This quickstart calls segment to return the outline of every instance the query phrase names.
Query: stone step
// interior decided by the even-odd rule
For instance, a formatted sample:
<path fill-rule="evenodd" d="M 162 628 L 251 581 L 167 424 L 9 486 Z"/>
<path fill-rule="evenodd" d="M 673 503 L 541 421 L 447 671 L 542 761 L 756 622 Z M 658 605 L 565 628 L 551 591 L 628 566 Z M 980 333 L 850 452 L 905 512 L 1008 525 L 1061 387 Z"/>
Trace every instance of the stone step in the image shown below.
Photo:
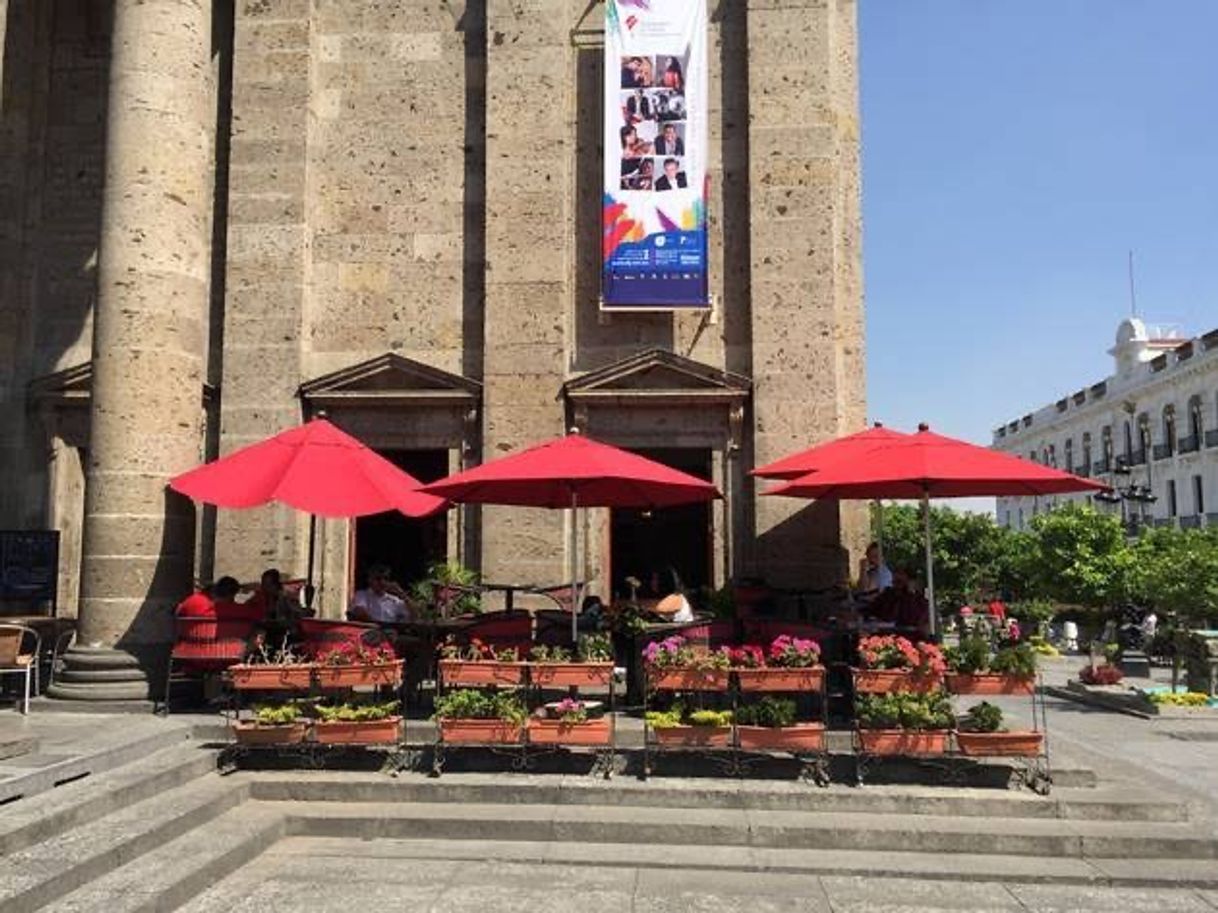
<path fill-rule="evenodd" d="M 945 855 L 904 851 L 877 854 L 871 851 L 670 845 L 657 852 L 641 852 L 638 846 L 620 843 L 571 843 L 548 841 L 517 841 L 386 838 L 360 842 L 357 848 L 349 839 L 329 837 L 287 837 L 269 852 L 275 856 L 295 856 L 312 859 L 358 856 L 365 863 L 383 860 L 388 867 L 393 860 L 499 862 L 539 865 L 638 869 L 655 872 L 657 878 L 696 877 L 700 871 L 804 875 L 833 875 L 981 883 L 1066 884 L 1102 887 L 1211 888 L 1218 886 L 1218 867 L 1208 860 L 1117 859 L 1099 858 L 1050 858 L 1013 855 L 953 853 Z"/>
<path fill-rule="evenodd" d="M 409 773 L 396 779 L 352 772 L 317 771 L 306 773 L 246 772 L 253 799 L 325 802 L 376 802 L 503 803 L 797 810 L 823 812 L 1096 820 L 1178 822 L 1188 820 L 1188 807 L 1147 791 L 1120 789 L 1055 789 L 1048 798 L 1025 791 L 896 786 L 868 786 L 862 789 L 836 785 L 823 789 L 792 782 L 718 779 L 652 780 L 644 782 L 624 777 L 609 781 L 587 776 L 511 774 L 447 774 L 439 780 Z"/>
<path fill-rule="evenodd" d="M 136 724 L 146 732 L 136 737 L 125 721 L 94 720 L 92 724 L 96 727 L 96 737 L 87 754 L 73 754 L 39 767 L 29 769 L 16 776 L 0 781 L 0 805 L 36 795 L 131 763 L 163 748 L 184 743 L 189 737 L 189 726 L 156 719 L 150 716 Z M 51 740 L 43 739 L 43 749 L 49 752 L 58 750 Z"/>
<path fill-rule="evenodd" d="M 283 816 L 272 808 L 244 806 L 231 810 L 177 838 L 161 845 L 41 908 L 44 913 L 81 913 L 104 910 L 108 913 L 157 913 L 175 909 L 253 860 L 279 840 L 283 833 Z"/>
<path fill-rule="evenodd" d="M 54 791 L 8 804 L 0 816 L 0 855 L 13 853 L 76 827 L 86 824 L 134 803 L 162 794 L 216 770 L 215 754 L 192 742 L 180 742 L 115 769 L 67 784 Z"/>
<path fill-rule="evenodd" d="M 52 902 L 220 816 L 245 800 L 246 788 L 212 773 L 198 780 L 126 806 L 110 814 L 5 856 L 0 881 L 0 909 L 8 913 L 27 913 Z"/>
<path fill-rule="evenodd" d="M 289 817 L 289 833 L 308 836 L 335 836 L 363 839 L 390 837 L 691 845 L 900 852 L 916 846 L 921 853 L 957 853 L 1075 858 L 1083 857 L 1211 860 L 1218 857 L 1218 838 L 1202 828 L 1180 823 L 1097 821 L 1062 819 L 959 817 L 920 815 L 627 806 L 420 803 L 329 803 L 275 802 Z"/>

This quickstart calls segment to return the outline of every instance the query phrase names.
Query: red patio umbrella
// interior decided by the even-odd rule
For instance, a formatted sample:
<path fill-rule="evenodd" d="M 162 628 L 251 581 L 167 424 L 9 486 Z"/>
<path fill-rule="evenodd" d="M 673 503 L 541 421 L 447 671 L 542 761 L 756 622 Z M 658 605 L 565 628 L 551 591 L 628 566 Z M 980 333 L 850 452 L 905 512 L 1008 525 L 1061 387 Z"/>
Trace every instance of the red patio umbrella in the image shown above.
<path fill-rule="evenodd" d="M 916 434 L 875 444 L 851 459 L 804 476 L 766 492 L 766 494 L 806 498 L 863 499 L 921 499 L 924 510 L 928 600 L 930 604 L 932 634 L 935 626 L 935 610 L 929 498 L 984 496 L 1046 495 L 1091 490 L 1106 490 L 1108 486 L 1014 456 L 933 433 L 923 423 Z"/>
<path fill-rule="evenodd" d="M 820 471 L 857 457 L 881 444 L 896 442 L 909 437 L 910 435 L 883 427 L 879 422 L 872 428 L 819 444 L 752 470 L 749 475 L 763 478 L 793 480 L 812 472 Z"/>
<path fill-rule="evenodd" d="M 456 502 L 541 507 L 554 509 L 569 508 L 572 512 L 572 637 L 576 637 L 576 571 L 574 565 L 577 537 L 575 513 L 580 507 L 660 508 L 711 500 L 721 496 L 713 484 L 638 455 L 586 437 L 577 433 L 572 433 L 470 469 L 422 487 L 419 491 Z"/>
<path fill-rule="evenodd" d="M 317 418 L 170 479 L 169 487 L 195 500 L 228 508 L 249 508 L 274 502 L 288 505 L 311 514 L 306 602 L 311 602 L 315 539 L 315 517 L 355 517 L 395 510 L 410 517 L 424 517 L 447 507 L 445 499 L 419 492 L 420 482 L 324 418 Z"/>

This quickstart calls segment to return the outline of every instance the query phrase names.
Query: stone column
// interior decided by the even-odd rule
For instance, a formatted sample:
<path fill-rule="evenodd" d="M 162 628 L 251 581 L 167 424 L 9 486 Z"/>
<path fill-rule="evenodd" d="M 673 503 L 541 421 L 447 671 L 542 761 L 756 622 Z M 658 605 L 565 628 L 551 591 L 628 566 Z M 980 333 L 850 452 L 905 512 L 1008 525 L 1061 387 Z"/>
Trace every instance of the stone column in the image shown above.
<path fill-rule="evenodd" d="M 194 521 L 192 505 L 166 489 L 167 479 L 199 462 L 201 449 L 201 389 L 208 296 L 213 112 L 210 61 L 210 4 L 202 0 L 114 0 L 105 179 L 93 351 L 93 378 L 78 646 L 68 655 L 68 668 L 51 692 L 55 697 L 85 699 L 139 699 L 148 697 L 147 671 L 158 670 L 172 634 L 172 608 L 192 584 Z"/>

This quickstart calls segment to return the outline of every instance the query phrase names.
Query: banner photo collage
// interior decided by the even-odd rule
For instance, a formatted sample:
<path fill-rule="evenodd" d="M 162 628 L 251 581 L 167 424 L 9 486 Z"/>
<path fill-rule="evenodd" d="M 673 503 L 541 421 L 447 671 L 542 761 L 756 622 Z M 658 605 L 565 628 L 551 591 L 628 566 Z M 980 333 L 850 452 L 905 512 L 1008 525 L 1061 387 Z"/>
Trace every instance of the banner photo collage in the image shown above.
<path fill-rule="evenodd" d="M 603 310 L 709 308 L 706 206 L 707 162 L 707 16 L 705 0 L 606 0 L 605 46 L 602 306 Z"/>

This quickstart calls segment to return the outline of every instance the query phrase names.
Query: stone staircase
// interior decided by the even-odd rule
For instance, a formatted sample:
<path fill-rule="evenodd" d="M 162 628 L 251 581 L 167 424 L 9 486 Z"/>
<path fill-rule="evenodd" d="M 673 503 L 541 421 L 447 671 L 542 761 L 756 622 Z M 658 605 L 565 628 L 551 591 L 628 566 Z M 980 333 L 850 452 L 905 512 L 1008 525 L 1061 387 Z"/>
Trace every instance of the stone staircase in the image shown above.
<path fill-rule="evenodd" d="M 814 787 L 787 781 L 704 779 L 601 780 L 572 774 L 454 773 L 435 780 L 413 772 L 394 777 L 350 771 L 243 771 L 224 777 L 215 772 L 215 751 L 197 741 L 175 741 L 76 782 L 0 806 L 0 912 L 44 910 L 168 911 L 180 908 L 266 851 L 382 859 L 384 866 L 425 868 L 429 860 L 569 863 L 663 871 L 706 869 L 741 873 L 836 874 L 981 882 L 1156 887 L 1218 887 L 1218 832 L 1188 806 L 1127 782 L 1100 782 L 1098 786 L 1057 788 L 1048 798 L 1021 791 L 906 786 Z"/>

